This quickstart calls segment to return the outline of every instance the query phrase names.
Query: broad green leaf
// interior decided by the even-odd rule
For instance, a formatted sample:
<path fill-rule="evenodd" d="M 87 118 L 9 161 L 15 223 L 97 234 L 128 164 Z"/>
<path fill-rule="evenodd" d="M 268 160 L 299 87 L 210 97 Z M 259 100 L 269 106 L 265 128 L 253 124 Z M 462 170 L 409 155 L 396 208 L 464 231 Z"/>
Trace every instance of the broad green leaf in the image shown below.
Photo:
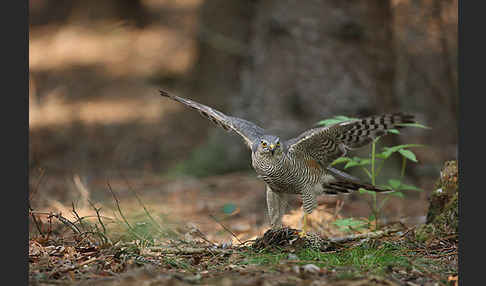
<path fill-rule="evenodd" d="M 359 161 L 359 164 L 360 166 L 369 165 L 371 164 L 371 159 L 363 159 Z"/>
<path fill-rule="evenodd" d="M 334 117 L 334 118 L 338 120 L 345 121 L 356 120 L 357 118 L 348 117 L 346 116 L 339 115 Z"/>
<path fill-rule="evenodd" d="M 391 153 L 390 154 L 376 153 L 375 156 L 375 158 L 382 159 L 387 159 Z"/>
<path fill-rule="evenodd" d="M 395 190 L 389 185 L 384 185 L 378 184 L 375 186 L 380 187 L 384 189 L 391 190 L 389 191 Z"/>
<path fill-rule="evenodd" d="M 391 150 L 389 149 L 391 148 L 384 147 L 385 150 L 383 152 L 375 154 L 375 157 L 382 159 L 386 159 L 395 151 Z"/>
<path fill-rule="evenodd" d="M 401 126 L 414 127 L 426 129 L 431 129 L 433 128 L 417 123 L 399 123 L 401 124 L 396 124 L 397 126 Z"/>
<path fill-rule="evenodd" d="M 367 221 L 352 219 L 354 218 L 349 218 L 345 219 L 339 219 L 333 222 L 333 224 L 338 225 L 340 229 L 344 231 L 348 231 L 352 229 L 351 228 L 355 229 L 359 229 L 366 228 L 368 224 L 368 222 Z"/>
<path fill-rule="evenodd" d="M 355 161 L 349 161 L 344 167 L 344 169 L 346 169 L 350 167 L 357 166 L 359 165 L 359 162 Z"/>
<path fill-rule="evenodd" d="M 388 194 L 395 196 L 402 198 L 404 198 L 404 194 L 401 192 L 395 191 L 397 192 L 392 192 Z"/>
<path fill-rule="evenodd" d="M 332 119 L 327 119 L 325 120 L 320 121 L 316 124 L 318 125 L 322 125 L 326 126 L 335 124 L 341 122 L 342 122 L 342 120 Z"/>
<path fill-rule="evenodd" d="M 346 157 L 341 157 L 339 158 L 338 158 L 331 163 L 331 166 L 334 165 L 342 163 L 351 161 L 353 159 Z"/>
<path fill-rule="evenodd" d="M 376 195 L 376 192 L 370 191 L 366 189 L 362 188 L 359 188 L 358 192 L 361 194 L 367 194 Z"/>
<path fill-rule="evenodd" d="M 393 153 L 398 151 L 402 149 L 414 147 L 426 147 L 426 145 L 418 144 L 405 144 L 403 145 L 399 145 L 391 147 L 383 147 L 383 151 L 380 153 L 374 155 L 380 158 L 385 159 L 386 159 Z"/>
<path fill-rule="evenodd" d="M 352 118 L 344 116 L 335 116 L 335 117 L 319 121 L 317 124 L 318 125 L 322 125 L 326 126 L 342 122 L 347 121 L 354 120 L 357 118 Z"/>
<path fill-rule="evenodd" d="M 388 182 L 392 189 L 396 190 L 400 190 L 401 182 L 399 180 L 391 179 L 389 180 L 388 181 Z"/>
<path fill-rule="evenodd" d="M 404 149 L 401 149 L 397 151 L 399 152 L 399 153 L 406 158 L 414 162 L 418 162 L 415 155 L 412 151 Z"/>
<path fill-rule="evenodd" d="M 356 166 L 363 166 L 372 164 L 370 159 L 363 159 L 355 157 L 351 160 L 353 161 L 346 162 L 348 163 L 344 166 L 344 170 L 345 169 Z"/>
<path fill-rule="evenodd" d="M 363 225 L 368 223 L 366 222 L 361 220 L 357 220 L 352 218 L 348 218 L 344 219 L 338 219 L 332 223 L 338 226 L 358 226 Z"/>
<path fill-rule="evenodd" d="M 419 191 L 423 191 L 423 189 L 421 189 L 415 186 L 411 185 L 402 184 L 401 186 L 401 190 L 406 190 Z"/>

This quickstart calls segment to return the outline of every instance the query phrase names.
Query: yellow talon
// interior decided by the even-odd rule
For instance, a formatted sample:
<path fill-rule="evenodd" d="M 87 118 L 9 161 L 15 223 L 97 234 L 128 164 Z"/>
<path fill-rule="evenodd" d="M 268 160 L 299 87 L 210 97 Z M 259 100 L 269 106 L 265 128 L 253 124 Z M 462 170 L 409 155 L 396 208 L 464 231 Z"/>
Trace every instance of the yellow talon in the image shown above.
<path fill-rule="evenodd" d="M 304 238 L 307 234 L 307 213 L 304 213 L 303 220 L 303 225 L 302 230 L 303 231 L 299 232 L 299 236 L 302 238 Z"/>

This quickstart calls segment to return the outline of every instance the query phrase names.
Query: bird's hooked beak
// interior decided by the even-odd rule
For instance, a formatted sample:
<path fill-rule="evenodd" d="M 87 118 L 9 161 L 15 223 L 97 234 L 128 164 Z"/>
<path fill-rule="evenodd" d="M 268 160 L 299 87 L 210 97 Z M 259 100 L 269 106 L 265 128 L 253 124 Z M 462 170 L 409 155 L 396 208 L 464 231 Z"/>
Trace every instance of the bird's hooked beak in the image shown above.
<path fill-rule="evenodd" d="M 276 146 L 275 144 L 270 144 L 269 148 L 272 155 L 274 155 L 275 150 Z"/>

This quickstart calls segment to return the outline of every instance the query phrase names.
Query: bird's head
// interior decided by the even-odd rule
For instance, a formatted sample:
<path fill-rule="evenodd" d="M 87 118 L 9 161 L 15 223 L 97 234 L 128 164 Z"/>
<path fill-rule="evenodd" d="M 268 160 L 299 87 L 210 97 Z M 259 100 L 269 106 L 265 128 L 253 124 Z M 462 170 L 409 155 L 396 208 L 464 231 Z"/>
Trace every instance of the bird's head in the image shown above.
<path fill-rule="evenodd" d="M 254 143 L 253 150 L 263 155 L 272 156 L 281 156 L 283 152 L 283 147 L 279 137 L 271 135 L 264 135 L 261 139 Z"/>

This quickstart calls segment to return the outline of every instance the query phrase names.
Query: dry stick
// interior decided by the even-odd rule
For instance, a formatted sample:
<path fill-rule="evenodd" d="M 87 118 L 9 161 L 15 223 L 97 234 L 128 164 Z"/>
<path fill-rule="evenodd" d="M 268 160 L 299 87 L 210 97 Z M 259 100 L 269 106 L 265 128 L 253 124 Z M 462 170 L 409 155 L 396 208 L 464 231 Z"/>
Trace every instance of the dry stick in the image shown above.
<path fill-rule="evenodd" d="M 43 168 L 42 170 L 41 168 L 41 174 L 39 179 L 35 187 L 31 193 L 29 197 L 28 203 L 29 211 L 30 211 L 29 214 L 31 215 L 35 225 L 38 231 L 41 236 L 44 236 L 44 234 L 41 230 L 40 226 L 37 220 L 37 219 L 33 213 L 34 210 L 33 209 L 30 204 L 30 197 L 37 193 L 37 191 L 43 178 L 45 173 Z"/>
<path fill-rule="evenodd" d="M 239 246 L 244 245 L 251 242 L 255 242 L 257 240 L 255 239 L 250 239 L 248 240 L 247 240 L 240 244 Z"/>
<path fill-rule="evenodd" d="M 101 208 L 96 208 L 93 202 L 90 201 L 92 200 L 88 200 L 89 203 L 95 211 L 97 215 L 98 220 L 101 225 L 103 229 L 103 234 L 106 234 L 106 229 L 104 225 L 100 216 L 99 210 L 100 212 Z"/>
<path fill-rule="evenodd" d="M 148 247 L 149 250 L 153 252 L 157 252 L 161 254 L 202 254 L 207 252 L 216 253 L 221 253 L 226 254 L 231 253 L 234 251 L 231 249 L 219 249 L 197 248 L 176 248 L 156 247 Z"/>
<path fill-rule="evenodd" d="M 42 167 L 41 172 L 41 174 L 39 179 L 37 183 L 35 188 L 33 190 L 31 194 L 32 195 L 36 194 L 42 180 L 44 176 L 45 172 L 45 171 Z M 29 200 L 30 202 L 30 199 Z"/>
<path fill-rule="evenodd" d="M 80 237 L 85 236 L 89 234 L 95 235 L 99 236 L 104 243 L 105 243 L 109 241 L 107 237 L 102 233 L 98 231 L 94 232 L 96 231 L 86 231 L 84 232 L 79 234 Z"/>
<path fill-rule="evenodd" d="M 119 201 L 111 187 L 112 186 L 108 183 L 110 182 L 108 180 L 107 183 L 109 190 L 114 198 L 118 211 L 124 222 L 125 222 L 129 229 L 135 236 L 143 241 L 146 240 L 137 233 L 136 232 L 128 222 L 124 215 L 123 214 L 119 205 Z"/>
<path fill-rule="evenodd" d="M 332 238 L 328 239 L 332 242 L 337 243 L 341 243 L 355 240 L 359 239 L 370 238 L 376 238 L 387 235 L 391 233 L 397 232 L 400 230 L 394 229 L 392 230 L 378 231 L 361 234 L 347 236 L 343 237 Z"/>
<path fill-rule="evenodd" d="M 72 202 L 72 211 L 75 215 L 80 224 L 83 229 L 84 230 L 85 230 L 85 226 L 82 220 L 84 217 L 82 218 L 79 216 L 75 209 L 74 202 Z"/>
<path fill-rule="evenodd" d="M 29 213 L 31 216 L 38 231 L 41 236 L 44 237 L 44 236 L 43 232 L 42 232 L 39 224 L 34 214 L 34 212 L 30 205 L 30 201 L 29 203 Z"/>
<path fill-rule="evenodd" d="M 96 261 L 100 259 L 97 257 L 95 257 L 90 259 L 80 263 L 80 264 L 62 269 L 54 271 L 50 274 L 49 273 L 49 277 L 51 277 L 56 274 L 61 273 L 69 272 L 70 271 L 75 270 L 86 265 Z"/>
<path fill-rule="evenodd" d="M 59 214 L 53 214 L 55 213 L 48 215 L 48 218 L 53 217 L 57 218 L 60 221 L 67 226 L 72 229 L 74 233 L 78 234 L 82 233 L 81 232 L 76 225 L 67 219 L 63 217 L 63 216 Z"/>
<path fill-rule="evenodd" d="M 34 211 L 30 211 L 34 214 L 43 215 L 48 215 L 46 216 L 52 215 L 52 212 L 48 212 Z M 113 218 L 105 216 L 100 215 L 100 217 L 104 219 L 113 220 Z M 97 216 L 91 215 L 89 216 L 84 216 L 83 219 L 88 218 L 94 218 Z M 72 223 L 76 223 L 79 221 L 77 220 L 76 220 Z"/>
<path fill-rule="evenodd" d="M 204 236 L 204 232 L 203 234 L 199 229 L 195 228 L 196 230 L 197 235 L 201 238 L 206 242 L 213 245 L 213 246 L 217 245 L 216 243 L 212 242 L 208 239 L 207 238 L 205 234 Z"/>
<path fill-rule="evenodd" d="M 92 218 L 96 218 L 96 216 L 94 215 L 86 215 L 88 216 L 83 216 L 82 219 Z M 114 220 L 113 218 L 100 215 L 100 217 L 105 219 Z M 79 221 L 77 218 L 74 222 L 73 220 L 73 223 L 78 223 Z"/>
<path fill-rule="evenodd" d="M 120 170 L 119 171 L 118 169 L 119 173 L 124 180 L 128 187 L 131 192 L 133 192 L 140 205 L 142 206 L 146 214 L 152 222 L 158 228 L 161 233 L 164 233 L 164 231 L 161 226 L 157 223 L 145 206 L 135 190 L 130 185 L 128 180 Z"/>
<path fill-rule="evenodd" d="M 216 219 L 216 217 L 211 214 L 209 214 L 210 217 L 220 225 L 228 232 L 234 237 L 235 237 L 237 241 L 241 244 L 243 244 L 243 242 L 230 230 L 223 224 Z"/>
<path fill-rule="evenodd" d="M 46 238 L 46 241 L 48 241 L 51 233 L 52 231 L 52 217 L 48 217 L 49 222 L 49 226 Z"/>

